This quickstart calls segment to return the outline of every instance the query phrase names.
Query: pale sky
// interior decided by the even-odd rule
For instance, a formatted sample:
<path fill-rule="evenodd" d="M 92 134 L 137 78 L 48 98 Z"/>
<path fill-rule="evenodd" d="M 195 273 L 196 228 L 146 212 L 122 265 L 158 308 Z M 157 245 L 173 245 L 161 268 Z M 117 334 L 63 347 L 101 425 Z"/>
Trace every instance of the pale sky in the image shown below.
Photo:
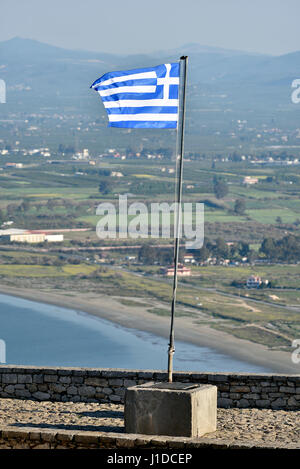
<path fill-rule="evenodd" d="M 34 39 L 61 47 L 122 54 L 144 53 L 175 48 L 191 42 L 204 45 L 279 55 L 285 53 L 300 50 L 300 0 L 83 0 L 0 0 L 0 42 L 16 36 Z"/>

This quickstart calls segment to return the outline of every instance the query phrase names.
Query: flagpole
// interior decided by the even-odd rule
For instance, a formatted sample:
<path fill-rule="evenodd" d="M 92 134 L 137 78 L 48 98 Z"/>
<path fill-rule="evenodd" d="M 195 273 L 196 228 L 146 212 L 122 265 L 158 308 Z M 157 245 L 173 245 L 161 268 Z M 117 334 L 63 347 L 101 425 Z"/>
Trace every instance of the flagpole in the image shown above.
<path fill-rule="evenodd" d="M 170 333 L 168 353 L 168 382 L 172 383 L 173 379 L 173 356 L 175 351 L 174 342 L 174 321 L 176 300 L 177 286 L 178 256 L 179 258 L 179 239 L 180 235 L 181 211 L 182 185 L 183 165 L 184 143 L 185 110 L 187 73 L 187 65 L 188 57 L 183 55 L 180 59 L 180 79 L 182 79 L 182 86 L 179 97 L 181 104 L 179 108 L 180 112 L 177 133 L 178 147 L 178 153 L 175 157 L 179 159 L 179 177 L 178 181 L 176 206 L 177 210 L 175 234 L 174 259 L 174 266 L 173 289 L 171 309 L 171 316 Z"/>

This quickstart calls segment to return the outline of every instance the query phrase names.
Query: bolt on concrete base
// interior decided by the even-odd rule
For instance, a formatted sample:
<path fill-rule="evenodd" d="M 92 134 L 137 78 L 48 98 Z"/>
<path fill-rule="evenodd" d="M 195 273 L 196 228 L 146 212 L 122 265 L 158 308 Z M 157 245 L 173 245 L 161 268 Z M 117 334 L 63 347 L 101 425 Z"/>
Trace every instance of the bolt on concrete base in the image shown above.
<path fill-rule="evenodd" d="M 163 382 L 157 383 L 152 382 L 127 388 L 125 396 L 125 432 L 130 433 L 156 435 L 199 437 L 205 434 L 216 431 L 217 409 L 217 387 L 212 385 L 203 385 L 187 383 L 171 383 Z"/>

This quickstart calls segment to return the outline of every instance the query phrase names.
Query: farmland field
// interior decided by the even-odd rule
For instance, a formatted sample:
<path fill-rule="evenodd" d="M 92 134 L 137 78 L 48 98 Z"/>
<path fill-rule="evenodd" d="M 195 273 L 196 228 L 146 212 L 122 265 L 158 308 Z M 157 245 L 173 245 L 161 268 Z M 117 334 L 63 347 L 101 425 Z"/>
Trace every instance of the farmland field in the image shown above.
<path fill-rule="evenodd" d="M 79 163 L 61 160 L 59 164 L 48 164 L 40 157 L 31 157 L 21 170 L 4 167 L 1 175 L 0 212 L 3 221 L 12 220 L 12 228 L 47 229 L 87 228 L 87 231 L 72 231 L 64 233 L 65 241 L 61 246 L 6 246 L 0 247 L 0 273 L 1 283 L 35 286 L 40 289 L 59 289 L 66 292 L 79 291 L 107 292 L 125 302 L 139 301 L 154 315 L 168 315 L 172 281 L 161 274 L 159 265 L 143 265 L 138 261 L 138 252 L 133 251 L 134 262 L 126 260 L 126 252 L 110 251 L 104 255 L 88 252 L 89 245 L 93 247 L 139 244 L 173 243 L 173 239 L 130 239 L 102 240 L 97 237 L 95 227 L 101 216 L 95 213 L 100 202 L 109 202 L 118 207 L 118 194 L 127 195 L 127 203 L 143 202 L 149 210 L 152 202 L 173 202 L 175 191 L 175 162 L 131 159 L 125 161 L 109 158 L 98 159 L 92 168 L 88 161 Z M 287 265 L 277 262 L 266 264 L 212 265 L 192 266 L 192 277 L 179 280 L 177 300 L 179 315 L 188 315 L 198 324 L 204 323 L 227 331 L 235 336 L 273 347 L 286 348 L 288 340 L 299 337 L 300 291 L 300 264 L 290 261 Z M 183 202 L 204 203 L 204 222 L 205 238 L 214 241 L 222 237 L 226 243 L 246 242 L 256 255 L 260 254 L 261 243 L 267 236 L 278 240 L 288 235 L 298 236 L 300 216 L 300 167 L 254 167 L 247 162 L 214 162 L 212 158 L 186 161 L 184 168 Z M 271 282 L 271 288 L 249 290 L 237 284 L 245 284 L 247 278 L 253 274 Z M 216 178 L 221 178 L 227 186 L 225 194 L 218 198 L 214 185 Z M 243 184 L 243 178 L 250 175 L 258 178 L 258 182 L 250 187 Z M 185 219 L 192 225 L 195 221 L 195 213 L 189 212 Z M 236 210 L 236 200 L 242 200 L 244 205 L 241 213 Z M 155 227 L 161 226 L 166 217 L 161 216 Z M 147 214 L 139 217 L 140 222 L 147 222 Z M 129 215 L 126 221 L 131 222 L 136 215 Z M 170 218 L 171 227 L 175 224 L 172 212 Z M 71 250 L 62 254 L 61 247 Z M 160 302 L 160 306 L 153 306 L 153 302 Z M 115 173 L 121 173 L 119 177 L 111 176 Z"/>

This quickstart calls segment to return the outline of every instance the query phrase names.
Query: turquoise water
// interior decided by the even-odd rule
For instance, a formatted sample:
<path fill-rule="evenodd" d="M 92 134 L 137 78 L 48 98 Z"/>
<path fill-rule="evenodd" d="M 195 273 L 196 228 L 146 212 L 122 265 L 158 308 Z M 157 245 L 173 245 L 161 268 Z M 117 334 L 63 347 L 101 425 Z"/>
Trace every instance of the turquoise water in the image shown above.
<path fill-rule="evenodd" d="M 127 329 L 116 324 L 79 311 L 64 308 L 0 294 L 0 338 L 6 342 L 6 364 L 13 364 L 43 366 L 74 366 L 137 369 L 150 369 L 165 370 L 167 366 L 167 358 L 168 340 L 139 330 Z M 174 357 L 174 370 L 192 371 L 271 372 L 268 369 L 241 361 L 208 348 L 176 341 L 176 349 Z"/>

